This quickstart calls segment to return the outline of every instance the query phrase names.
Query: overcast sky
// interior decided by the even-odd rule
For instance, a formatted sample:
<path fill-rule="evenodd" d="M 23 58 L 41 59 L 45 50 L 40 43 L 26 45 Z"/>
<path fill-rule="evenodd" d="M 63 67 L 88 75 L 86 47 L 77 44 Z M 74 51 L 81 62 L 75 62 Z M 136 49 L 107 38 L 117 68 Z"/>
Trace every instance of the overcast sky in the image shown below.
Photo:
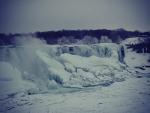
<path fill-rule="evenodd" d="M 100 29 L 104 28 L 111 29 L 124 28 L 128 30 L 133 30 L 150 31 L 150 0 L 0 0 L 0 32 L 11 33 L 18 32 L 23 32 L 46 31 L 50 30 L 73 29 Z"/>

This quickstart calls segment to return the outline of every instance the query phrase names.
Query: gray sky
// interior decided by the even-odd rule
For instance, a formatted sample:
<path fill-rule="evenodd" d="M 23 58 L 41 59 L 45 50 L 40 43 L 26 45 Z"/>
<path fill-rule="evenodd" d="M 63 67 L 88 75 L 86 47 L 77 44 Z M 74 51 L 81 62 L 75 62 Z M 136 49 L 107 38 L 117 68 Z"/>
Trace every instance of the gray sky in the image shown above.
<path fill-rule="evenodd" d="M 73 29 L 100 29 L 104 28 L 111 29 L 124 28 L 128 30 L 133 30 L 150 31 L 150 21 L 149 23 L 150 17 L 150 0 L 0 0 L 0 32 L 10 33 L 19 32 L 23 32 L 46 31 L 50 30 Z"/>

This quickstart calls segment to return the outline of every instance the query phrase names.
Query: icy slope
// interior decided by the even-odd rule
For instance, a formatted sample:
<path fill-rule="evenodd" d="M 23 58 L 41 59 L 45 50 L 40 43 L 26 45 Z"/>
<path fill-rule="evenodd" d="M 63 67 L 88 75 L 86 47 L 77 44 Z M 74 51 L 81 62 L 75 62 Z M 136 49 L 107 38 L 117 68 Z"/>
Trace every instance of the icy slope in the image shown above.
<path fill-rule="evenodd" d="M 150 72 L 150 53 L 142 52 L 143 53 L 138 53 L 131 48 L 128 48 L 127 44 L 128 45 L 134 45 L 144 43 L 149 43 L 146 41 L 150 39 L 148 38 L 141 37 L 138 37 L 134 38 L 129 38 L 121 42 L 123 43 L 120 44 L 124 45 L 126 55 L 124 59 L 124 60 L 128 67 L 131 67 L 129 68 L 136 72 L 139 72 L 145 74 L 149 74 Z M 143 47 L 139 47 L 139 49 L 141 48 Z"/>
<path fill-rule="evenodd" d="M 150 58 L 150 53 L 137 53 L 131 49 L 126 49 L 126 55 L 125 59 L 124 59 L 127 65 L 128 66 L 134 70 L 135 71 L 143 73 L 150 73 L 150 60 L 149 62 Z"/>
<path fill-rule="evenodd" d="M 0 68 L 0 84 L 4 84 L 3 86 L 5 90 L 10 89 L 19 89 L 14 91 L 19 92 L 23 90 L 29 93 L 36 93 L 43 92 L 60 87 L 60 86 L 65 87 L 86 87 L 98 85 L 107 85 L 112 83 L 116 81 L 122 81 L 125 77 L 124 73 L 125 65 L 123 64 L 124 60 L 124 49 L 118 45 L 111 43 L 91 45 L 54 45 L 52 46 L 47 44 L 40 40 L 29 38 L 31 39 L 18 40 L 17 42 L 18 46 L 14 47 L 10 46 L 0 48 L 0 66 L 3 68 Z M 4 79 L 9 79 L 5 82 Z"/>

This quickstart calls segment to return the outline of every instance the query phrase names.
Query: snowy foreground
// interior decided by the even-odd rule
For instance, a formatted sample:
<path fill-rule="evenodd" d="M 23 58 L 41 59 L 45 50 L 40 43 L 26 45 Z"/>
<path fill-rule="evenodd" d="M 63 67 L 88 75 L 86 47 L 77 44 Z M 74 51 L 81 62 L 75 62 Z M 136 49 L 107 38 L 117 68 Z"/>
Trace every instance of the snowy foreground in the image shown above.
<path fill-rule="evenodd" d="M 146 53 L 140 53 L 140 54 L 133 52 L 131 49 L 127 49 L 124 44 L 123 46 L 112 43 L 108 43 L 89 45 L 48 45 L 40 40 L 34 39 L 28 40 L 18 40 L 17 46 L 6 46 L 0 47 L 0 113 L 148 113 L 150 110 L 150 62 L 148 61 L 150 58 L 150 54 Z"/>
<path fill-rule="evenodd" d="M 73 92 L 69 92 L 61 93 L 57 92 L 49 94 L 24 95 L 15 95 L 12 99 L 11 97 L 4 100 L 0 99 L 0 106 L 4 109 L 0 109 L 2 113 L 148 113 L 150 110 L 150 78 L 130 78 L 125 81 L 121 82 L 117 82 L 107 87 L 94 87 L 82 90 L 80 90 Z"/>

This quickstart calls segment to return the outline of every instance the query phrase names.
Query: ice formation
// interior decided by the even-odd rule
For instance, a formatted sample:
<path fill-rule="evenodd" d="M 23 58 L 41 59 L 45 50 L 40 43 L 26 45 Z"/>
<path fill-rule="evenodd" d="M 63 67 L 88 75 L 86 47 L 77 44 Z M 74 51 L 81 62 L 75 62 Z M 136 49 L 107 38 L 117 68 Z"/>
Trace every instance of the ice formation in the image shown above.
<path fill-rule="evenodd" d="M 20 91 L 26 91 L 32 93 L 43 92 L 59 87 L 86 87 L 98 85 L 107 85 L 119 80 L 119 81 L 124 79 L 123 75 L 118 73 L 123 72 L 125 67 L 124 60 L 123 60 L 125 55 L 123 47 L 113 43 L 108 43 L 88 45 L 47 45 L 45 42 L 35 38 L 17 40 L 16 46 L 6 46 L 0 47 L 0 86 L 4 87 L 5 90 L 10 91 L 9 89 L 16 89 L 15 92 Z"/>

